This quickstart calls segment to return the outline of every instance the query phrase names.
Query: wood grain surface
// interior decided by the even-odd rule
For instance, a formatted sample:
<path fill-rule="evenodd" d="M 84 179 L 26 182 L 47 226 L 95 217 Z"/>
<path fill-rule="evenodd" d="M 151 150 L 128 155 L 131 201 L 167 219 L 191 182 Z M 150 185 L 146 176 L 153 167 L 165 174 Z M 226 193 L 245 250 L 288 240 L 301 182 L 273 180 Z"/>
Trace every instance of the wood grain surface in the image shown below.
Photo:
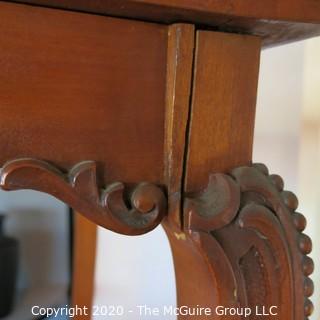
<path fill-rule="evenodd" d="M 170 11 L 168 19 L 173 16 L 182 17 L 187 14 L 191 14 L 195 15 L 195 19 L 199 18 L 200 14 L 205 14 L 209 17 L 210 14 L 234 17 L 249 17 L 261 19 L 308 22 L 320 23 L 320 5 L 318 1 L 310 0 L 282 0 L 272 1 L 264 0 L 260 1 L 252 0 L 233 0 L 223 1 L 215 0 L 211 1 L 203 0 L 106 0 L 102 1 L 96 0 L 19 0 L 15 2 L 31 3 L 50 6 L 50 5 L 77 10 L 89 10 L 98 13 L 106 13 L 111 12 L 120 14 L 124 14 L 132 11 L 132 18 L 136 14 L 138 9 L 142 10 L 141 14 L 147 13 L 160 14 Z"/>
<path fill-rule="evenodd" d="M 6 161 L 18 158 L 35 158 L 49 161 L 63 170 L 68 170 L 78 162 L 85 160 L 97 161 L 101 186 L 118 179 L 130 183 L 144 181 L 162 183 L 164 174 L 164 118 L 166 81 L 167 27 L 159 25 L 22 5 L 0 2 L 0 128 L 0 167 Z"/>
<path fill-rule="evenodd" d="M 313 262 L 307 255 L 311 250 L 311 240 L 302 232 L 305 226 L 304 217 L 295 211 L 299 203 L 292 193 L 283 190 L 283 182 L 279 176 L 270 175 L 264 165 L 251 166 L 257 84 L 261 46 L 309 37 L 319 33 L 320 3 L 310 0 L 248 1 L 160 0 L 79 1 L 71 0 L 32 0 L 23 2 L 101 14 L 94 15 L 0 1 L 0 144 L 1 188 L 9 190 L 29 188 L 54 195 L 94 221 L 114 231 L 132 235 L 150 231 L 169 213 L 163 223 L 171 244 L 176 274 L 178 306 L 195 307 L 200 304 L 214 308 L 217 304 L 229 306 L 250 305 L 278 302 L 287 306 L 276 319 L 299 320 L 310 315 L 313 307 L 309 298 L 313 291 L 313 284 L 308 277 L 313 270 Z M 95 227 L 77 217 L 75 264 L 80 266 L 74 274 L 73 302 L 90 305 L 93 289 Z M 190 21 L 199 25 L 178 24 L 166 26 L 173 21 Z M 134 21 L 132 18 L 157 21 L 165 24 Z M 235 317 L 214 315 L 211 319 L 230 319 Z M 109 14 L 131 18 L 123 19 L 100 16 Z M 87 261 L 81 253 L 80 246 L 86 251 Z M 168 212 L 166 192 L 170 203 Z M 276 279 L 282 280 L 280 289 Z"/>
<path fill-rule="evenodd" d="M 302 232 L 306 225 L 304 216 L 296 211 L 298 204 L 298 199 L 293 193 L 284 189 L 285 184 L 281 177 L 275 174 L 270 175 L 267 167 L 262 163 L 232 169 L 228 174 L 217 173 L 210 175 L 208 186 L 202 192 L 186 198 L 185 203 L 185 230 L 188 234 L 188 240 L 193 239 L 194 244 L 202 255 L 209 270 L 206 288 L 211 287 L 210 292 L 212 296 L 212 308 L 221 305 L 228 307 L 248 308 L 249 313 L 245 318 L 242 313 L 234 315 L 227 313 L 221 319 L 260 319 L 263 306 L 268 316 L 265 318 L 279 320 L 294 320 L 307 319 L 312 313 L 313 305 L 309 298 L 313 294 L 314 288 L 312 280 L 308 277 L 312 271 L 306 264 L 313 265 L 311 257 L 306 256 L 311 252 L 312 246 L 310 238 Z"/>
<path fill-rule="evenodd" d="M 195 192 L 203 189 L 207 185 L 209 173 L 226 172 L 234 167 L 247 164 L 251 162 L 257 86 L 261 40 L 256 37 L 205 31 L 197 31 L 197 47 L 195 57 L 195 64 L 191 112 L 188 151 L 185 176 L 185 192 Z"/>
<path fill-rule="evenodd" d="M 72 284 L 72 305 L 82 307 L 84 306 L 88 308 L 89 315 L 76 316 L 76 319 L 87 320 L 91 319 L 92 306 L 94 294 L 96 250 L 97 236 L 97 225 L 87 219 L 81 215 L 75 212 L 74 219 L 74 229 L 73 252 L 73 261 Z"/>
<path fill-rule="evenodd" d="M 192 83 L 195 31 L 194 26 L 185 24 L 177 24 L 169 27 L 168 32 L 167 78 L 166 105 L 165 130 L 165 156 L 164 160 L 165 168 L 165 180 L 168 192 L 168 198 L 169 210 L 168 217 L 171 222 L 181 228 L 181 217 L 180 213 L 181 205 L 182 184 L 186 146 L 186 139 L 188 128 L 189 109 Z"/>
<path fill-rule="evenodd" d="M 187 198 L 207 188 L 210 174 L 226 172 L 237 166 L 251 164 L 252 142 L 254 125 L 255 105 L 261 40 L 257 37 L 204 31 L 197 31 L 191 110 L 189 117 L 189 124 L 184 174 L 184 187 L 182 199 L 184 209 L 183 216 L 185 228 L 179 230 L 175 225 L 169 222 L 164 224 L 171 246 L 174 260 L 177 290 L 178 305 L 194 307 L 198 305 L 212 307 L 212 311 L 218 305 L 236 306 L 233 287 L 234 281 L 232 274 L 232 268 L 219 243 L 213 239 L 209 232 L 203 232 L 198 228 L 191 229 L 187 227 L 190 222 L 189 216 L 196 211 L 188 207 Z M 210 203 L 214 209 L 218 199 L 210 193 L 209 197 L 200 201 L 202 205 L 211 210 Z M 212 315 L 209 319 L 240 319 L 235 317 Z M 181 316 L 177 319 L 192 319 L 194 316 Z M 208 219 L 202 224 L 210 226 Z M 208 319 L 203 315 L 197 319 Z"/>
<path fill-rule="evenodd" d="M 200 0 L 89 0 L 14 0 L 19 2 L 86 12 L 130 18 L 169 24 L 174 23 L 193 23 L 200 26 L 212 27 L 217 30 L 257 35 L 263 38 L 263 46 L 269 46 L 289 42 L 320 35 L 320 3 L 316 0 L 265 0 L 261 1 L 251 0 L 232 0 L 222 1 L 216 0 L 212 1 Z"/>

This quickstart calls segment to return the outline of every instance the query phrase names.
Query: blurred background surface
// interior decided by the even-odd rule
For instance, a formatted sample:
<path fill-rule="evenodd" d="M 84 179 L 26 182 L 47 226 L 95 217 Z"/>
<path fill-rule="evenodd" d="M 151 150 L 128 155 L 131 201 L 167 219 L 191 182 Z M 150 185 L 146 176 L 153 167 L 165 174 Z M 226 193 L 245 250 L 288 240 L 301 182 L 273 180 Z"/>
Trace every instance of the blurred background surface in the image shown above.
<path fill-rule="evenodd" d="M 37 319 L 37 317 L 32 317 L 30 311 L 32 306 L 39 305 L 47 307 L 67 304 L 70 281 L 70 245 L 69 218 L 68 209 L 64 204 L 50 196 L 45 194 L 26 190 L 27 191 L 4 192 L 0 191 L 0 212 L 5 213 L 7 217 L 4 225 L 5 233 L 13 237 L 19 241 L 19 263 L 17 285 L 17 291 L 14 308 L 12 313 L 1 320 L 26 320 Z"/>

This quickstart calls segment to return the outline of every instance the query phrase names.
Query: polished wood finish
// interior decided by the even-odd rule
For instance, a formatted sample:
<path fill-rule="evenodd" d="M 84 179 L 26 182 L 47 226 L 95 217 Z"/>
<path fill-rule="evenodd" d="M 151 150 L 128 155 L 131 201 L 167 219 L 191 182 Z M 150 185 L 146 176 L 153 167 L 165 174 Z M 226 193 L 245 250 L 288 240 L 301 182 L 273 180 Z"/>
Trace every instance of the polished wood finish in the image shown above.
<path fill-rule="evenodd" d="M 181 226 L 181 218 L 180 214 L 183 174 L 185 157 L 186 139 L 188 128 L 189 108 L 191 92 L 192 73 L 195 41 L 195 33 L 194 26 L 183 24 L 177 24 L 169 27 L 168 32 L 167 74 L 166 106 L 165 129 L 165 152 L 164 156 L 165 172 L 165 179 L 168 195 L 169 213 L 168 218 L 180 228 Z"/>
<path fill-rule="evenodd" d="M 236 35 L 204 31 L 197 31 L 191 106 L 187 142 L 182 203 L 185 208 L 185 199 L 191 193 L 205 189 L 210 173 L 225 172 L 237 166 L 250 164 L 251 160 L 253 136 L 256 93 L 260 52 L 260 42 L 258 38 L 250 36 Z M 186 305 L 194 308 L 200 304 L 214 308 L 220 303 L 231 307 L 235 304 L 232 291 L 220 289 L 223 281 L 230 282 L 229 277 L 230 264 L 226 258 L 219 263 L 216 258 L 224 254 L 218 244 L 212 241 L 210 234 L 205 234 L 200 240 L 200 234 L 187 228 L 178 229 L 170 223 L 164 223 L 172 249 L 175 266 L 178 306 Z M 188 212 L 181 212 L 182 224 L 187 224 Z M 215 277 L 212 269 L 213 265 L 219 269 L 215 272 L 220 275 Z M 219 319 L 218 315 L 212 315 L 212 319 Z M 206 315 L 198 319 L 207 319 Z M 180 317 L 186 319 L 193 317 Z"/>
<path fill-rule="evenodd" d="M 267 46 L 299 40 L 309 37 L 320 35 L 320 5 L 318 1 L 312 0 L 279 0 L 275 1 L 237 0 L 219 1 L 193 0 L 91 0 L 15 0 L 15 2 L 27 3 L 58 8 L 81 11 L 99 14 L 133 18 L 138 19 L 163 23 L 189 22 L 204 26 L 212 27 L 221 31 L 228 31 L 238 33 L 253 34 L 263 38 L 263 44 Z"/>
<path fill-rule="evenodd" d="M 0 187 L 7 190 L 32 189 L 48 193 L 67 203 L 90 220 L 113 231 L 130 235 L 146 233 L 162 222 L 171 244 L 176 273 L 178 306 L 209 306 L 213 311 L 217 305 L 233 307 L 279 304 L 277 320 L 300 320 L 310 315 L 313 307 L 308 298 L 313 293 L 313 284 L 309 277 L 313 270 L 313 262 L 308 256 L 311 250 L 311 240 L 301 232 L 305 227 L 305 218 L 295 211 L 298 205 L 296 197 L 283 189 L 283 181 L 278 175 L 270 175 L 265 165 L 251 165 L 255 108 L 260 52 L 262 46 L 313 36 L 319 32 L 319 4 L 311 0 L 247 1 L 192 1 L 147 0 L 115 1 L 31 0 L 26 2 L 48 6 L 158 21 L 162 24 L 114 18 L 4 2 L 0 2 L 0 124 L 1 128 L 0 143 Z M 92 247 L 96 232 L 92 227 L 88 243 L 78 233 L 77 244 Z M 212 314 L 211 319 L 241 319 L 241 316 Z M 87 262 L 89 269 L 88 279 L 93 279 L 93 251 Z M 90 296 L 77 296 L 74 291 L 74 300 L 90 304 Z M 165 25 L 177 20 L 190 21 L 199 25 L 181 23 Z M 178 317 L 185 319 L 194 318 L 190 315 Z M 79 279 L 80 268 L 73 279 Z M 78 264 L 81 257 L 75 255 Z M 93 285 L 88 283 L 89 293 Z"/>
<path fill-rule="evenodd" d="M 194 192 L 204 189 L 207 184 L 209 172 L 226 172 L 232 168 L 250 163 L 252 155 L 253 136 L 256 98 L 260 52 L 260 39 L 256 37 L 205 31 L 197 31 L 197 46 L 195 60 L 193 89 L 189 136 L 185 177 L 185 192 Z"/>
<path fill-rule="evenodd" d="M 261 1 L 249 0 L 245 1 L 233 0 L 224 1 L 190 0 L 106 0 L 103 1 L 93 0 L 88 1 L 84 0 L 28 0 L 22 0 L 21 2 L 26 2 L 44 5 L 53 5 L 76 10 L 90 10 L 97 13 L 109 13 L 118 10 L 118 14 L 132 11 L 131 16 L 134 16 L 136 10 L 141 9 L 147 12 L 153 8 L 153 14 L 160 16 L 166 9 L 171 11 L 171 15 L 176 14 L 183 16 L 187 10 L 190 15 L 199 13 L 241 17 L 250 17 L 262 19 L 292 21 L 309 22 L 318 23 L 320 20 L 320 5 L 317 1 L 309 0 L 295 0 Z"/>
<path fill-rule="evenodd" d="M 86 306 L 88 309 L 88 316 L 83 315 L 75 319 L 87 320 L 91 319 L 90 313 L 91 315 L 94 293 L 96 252 L 97 236 L 97 225 L 87 219 L 81 215 L 75 212 L 74 219 L 74 223 L 73 258 L 72 287 L 72 306 Z"/>
<path fill-rule="evenodd" d="M 142 182 L 133 188 L 118 182 L 108 185 L 103 189 L 99 189 L 97 185 L 97 180 L 96 163 L 92 161 L 84 161 L 74 166 L 69 172 L 65 174 L 55 167 L 43 161 L 32 159 L 19 159 L 8 162 L 4 165 L 0 173 L 0 187 L 4 190 L 10 191 L 11 190 L 30 189 L 47 193 L 59 199 L 95 223 L 105 228 L 122 234 L 133 235 L 143 234 L 152 230 L 159 224 L 164 216 L 167 212 L 167 201 L 163 190 L 159 187 L 150 183 Z"/>
<path fill-rule="evenodd" d="M 250 319 L 258 319 L 255 308 L 267 308 L 268 312 L 277 312 L 272 318 L 282 320 L 301 320 L 311 315 L 314 306 L 308 298 L 313 292 L 313 284 L 309 277 L 313 270 L 313 262 L 307 255 L 311 250 L 311 240 L 301 232 L 305 229 L 305 219 L 300 213 L 296 213 L 298 202 L 294 194 L 283 190 L 284 184 L 279 175 L 269 175 L 268 169 L 262 164 L 251 165 L 255 107 L 260 47 L 260 39 L 250 36 L 234 35 L 212 32 L 198 31 L 195 56 L 192 99 L 187 138 L 187 153 L 184 176 L 182 227 L 180 231 L 170 220 L 163 223 L 172 247 L 176 274 L 178 306 L 186 306 L 195 308 L 199 305 L 209 307 L 211 311 L 210 319 L 243 319 L 243 315 L 225 314 L 221 316 L 215 312 L 217 305 L 242 310 L 247 307 L 251 313 Z M 190 319 L 195 316 L 182 316 L 178 319 Z M 201 314 L 198 319 L 207 319 L 207 315 Z M 272 305 L 278 307 L 269 310 Z"/>
<path fill-rule="evenodd" d="M 36 158 L 49 161 L 63 170 L 69 170 L 77 163 L 86 160 L 94 160 L 98 166 L 98 185 L 103 186 L 115 181 L 124 181 L 129 184 L 144 181 L 163 184 L 164 168 L 163 162 L 164 152 L 164 120 L 166 79 L 167 31 L 166 26 L 28 6 L 0 2 L 0 102 L 0 125 L 1 129 L 0 150 L 0 167 L 8 160 L 19 158 Z"/>
<path fill-rule="evenodd" d="M 207 283 L 214 284 L 212 291 L 216 291 L 216 299 L 213 304 L 242 308 L 249 307 L 252 313 L 250 319 L 258 319 L 260 315 L 254 314 L 256 308 L 268 308 L 276 306 L 272 312 L 277 313 L 271 318 L 282 320 L 304 319 L 312 314 L 313 307 L 312 303 L 308 298 L 313 292 L 313 283 L 309 277 L 311 270 L 305 271 L 310 263 L 310 259 L 306 255 L 310 253 L 312 245 L 309 237 L 302 233 L 305 227 L 305 218 L 299 213 L 294 212 L 298 206 L 298 201 L 295 195 L 288 191 L 284 191 L 284 183 L 279 175 L 269 175 L 268 168 L 260 163 L 250 167 L 241 167 L 232 170 L 229 175 L 223 174 L 217 174 L 211 175 L 207 188 L 201 192 L 188 198 L 185 203 L 185 228 L 200 246 L 200 250 L 208 257 L 207 261 L 211 268 L 213 280 Z M 212 260 L 213 247 L 215 256 Z"/>

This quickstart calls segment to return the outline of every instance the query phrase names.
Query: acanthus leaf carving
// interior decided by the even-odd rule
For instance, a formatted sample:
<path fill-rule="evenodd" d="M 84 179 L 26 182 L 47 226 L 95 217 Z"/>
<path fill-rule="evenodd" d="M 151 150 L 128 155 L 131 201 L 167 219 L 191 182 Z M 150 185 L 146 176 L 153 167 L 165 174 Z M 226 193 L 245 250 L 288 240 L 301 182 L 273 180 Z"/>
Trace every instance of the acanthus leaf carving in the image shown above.
<path fill-rule="evenodd" d="M 122 234 L 133 235 L 143 234 L 150 231 L 158 225 L 166 213 L 167 207 L 167 201 L 164 192 L 160 187 L 150 183 L 144 182 L 140 183 L 129 193 L 126 189 L 124 184 L 119 182 L 112 183 L 102 190 L 98 189 L 96 175 L 96 164 L 92 161 L 84 161 L 77 164 L 66 174 L 65 174 L 55 167 L 44 161 L 32 159 L 19 159 L 6 163 L 1 170 L 0 179 L 0 187 L 5 190 L 11 190 L 30 189 L 47 193 L 57 198 L 70 206 L 76 211 L 82 214 L 92 221 L 105 228 Z"/>
<path fill-rule="evenodd" d="M 208 187 L 203 191 L 197 194 L 188 195 L 184 205 L 185 232 L 189 232 L 195 241 L 200 242 L 204 234 L 210 235 L 210 240 L 207 235 L 205 239 L 222 248 L 214 253 L 225 261 L 223 265 L 230 265 L 231 269 L 225 268 L 222 274 L 217 262 L 212 261 L 209 266 L 216 278 L 225 280 L 227 271 L 236 282 L 228 281 L 224 290 L 237 291 L 236 300 L 229 306 L 255 306 L 261 304 L 278 306 L 278 312 L 274 319 L 299 320 L 311 315 L 313 307 L 309 298 L 313 292 L 313 284 L 309 276 L 314 268 L 312 259 L 308 255 L 312 248 L 310 237 L 302 233 L 306 225 L 306 220 L 302 214 L 295 211 L 298 206 L 298 201 L 295 195 L 291 192 L 283 190 L 285 184 L 279 175 L 270 175 L 266 166 L 262 164 L 255 164 L 251 166 L 236 168 L 228 174 L 214 174 L 210 176 Z M 203 249 L 203 254 L 210 255 Z"/>

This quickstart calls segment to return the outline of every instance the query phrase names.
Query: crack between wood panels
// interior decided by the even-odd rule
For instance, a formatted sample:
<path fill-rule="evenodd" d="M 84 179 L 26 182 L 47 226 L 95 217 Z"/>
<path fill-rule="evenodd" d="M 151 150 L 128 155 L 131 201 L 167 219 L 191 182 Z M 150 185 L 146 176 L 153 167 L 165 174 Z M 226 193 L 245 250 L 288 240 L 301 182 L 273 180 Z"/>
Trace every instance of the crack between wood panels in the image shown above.
<path fill-rule="evenodd" d="M 186 179 L 187 169 L 187 165 L 189 154 L 190 131 L 191 129 L 192 107 L 194 88 L 195 68 L 195 64 L 197 45 L 197 29 L 194 29 L 194 36 L 192 57 L 191 70 L 190 88 L 189 92 L 188 113 L 187 117 L 185 133 L 184 146 L 183 160 L 182 167 L 181 184 L 180 188 L 181 192 L 180 203 L 180 216 L 181 226 L 184 230 L 184 207 L 185 191 Z"/>

